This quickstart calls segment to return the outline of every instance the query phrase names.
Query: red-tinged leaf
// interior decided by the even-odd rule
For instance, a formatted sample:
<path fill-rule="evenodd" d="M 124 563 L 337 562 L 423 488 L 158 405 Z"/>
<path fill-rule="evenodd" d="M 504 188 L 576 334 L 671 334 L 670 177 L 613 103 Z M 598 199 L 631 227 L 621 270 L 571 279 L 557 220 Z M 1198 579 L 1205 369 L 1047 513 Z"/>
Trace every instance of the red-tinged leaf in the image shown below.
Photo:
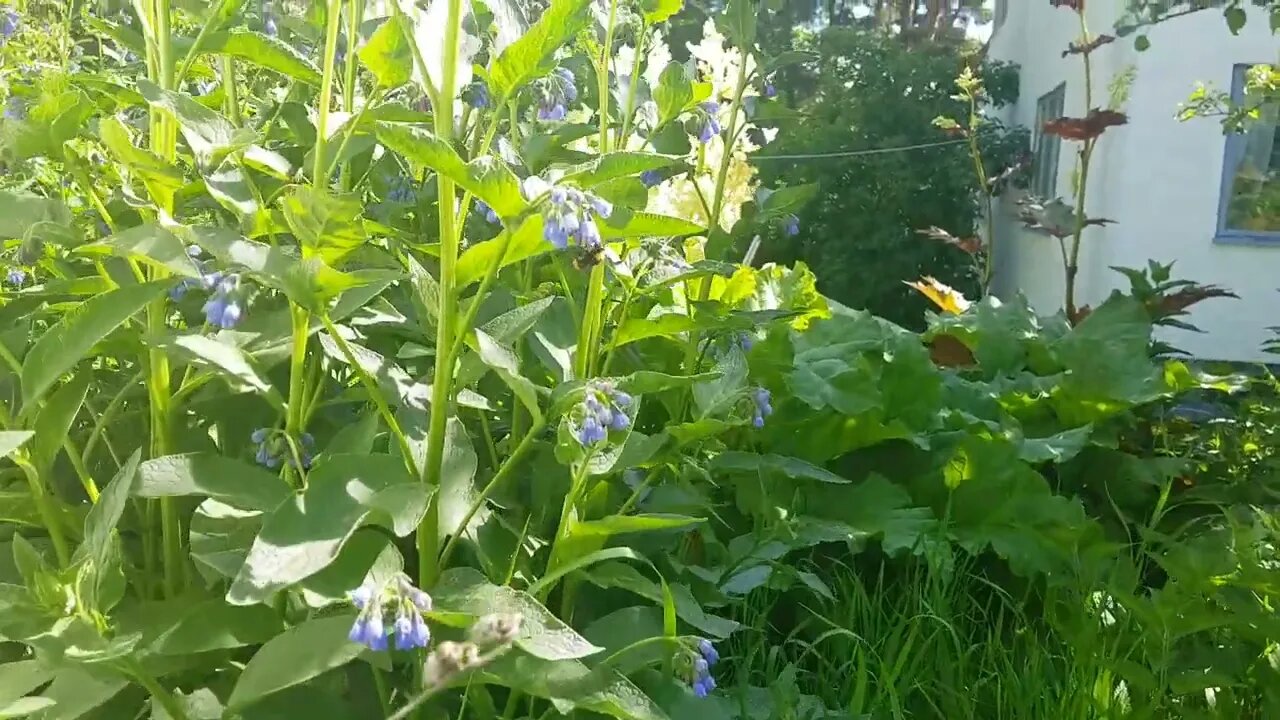
<path fill-rule="evenodd" d="M 1050 0 L 1051 6 L 1057 8 L 1064 7 L 1078 12 L 1082 12 L 1084 8 L 1084 0 Z"/>
<path fill-rule="evenodd" d="M 934 364 L 940 367 L 973 367 L 977 362 L 971 350 L 960 341 L 951 335 L 938 335 L 929 342 L 930 357 Z"/>
<path fill-rule="evenodd" d="M 1116 111 L 1094 108 L 1086 118 L 1063 117 L 1045 122 L 1043 126 L 1044 132 L 1070 140 L 1085 141 L 1093 139 L 1099 136 L 1109 127 L 1127 124 L 1127 115 Z"/>
<path fill-rule="evenodd" d="M 923 235 L 931 239 L 940 241 L 958 248 L 971 255 L 976 254 L 982 250 L 980 238 L 975 237 L 959 238 L 936 226 L 925 229 L 917 230 L 917 234 Z"/>
<path fill-rule="evenodd" d="M 1231 291 L 1215 285 L 1199 285 L 1190 287 L 1156 298 L 1154 303 L 1149 308 L 1153 316 L 1153 320 L 1159 320 L 1183 314 L 1187 308 L 1202 301 L 1213 298 L 1230 298 L 1239 299 L 1238 295 Z"/>
<path fill-rule="evenodd" d="M 1114 42 L 1117 39 L 1112 35 L 1103 34 L 1098 36 L 1087 42 L 1071 42 L 1067 50 L 1062 53 L 1063 58 L 1073 54 L 1082 54 L 1086 55 L 1104 45 Z"/>

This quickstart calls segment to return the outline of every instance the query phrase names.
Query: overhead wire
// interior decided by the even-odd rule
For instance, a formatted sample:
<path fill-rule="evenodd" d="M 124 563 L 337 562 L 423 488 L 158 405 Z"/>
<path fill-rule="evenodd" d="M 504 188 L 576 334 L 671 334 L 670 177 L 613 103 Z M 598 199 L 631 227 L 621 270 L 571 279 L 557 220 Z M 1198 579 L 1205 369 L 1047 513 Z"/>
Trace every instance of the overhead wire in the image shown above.
<path fill-rule="evenodd" d="M 851 157 L 902 152 L 961 144 L 968 142 L 964 139 L 954 139 L 945 141 L 884 148 L 836 151 L 820 153 L 790 154 L 767 155 L 759 154 L 750 156 L 750 161 L 775 160 L 801 160 L 835 158 Z"/>

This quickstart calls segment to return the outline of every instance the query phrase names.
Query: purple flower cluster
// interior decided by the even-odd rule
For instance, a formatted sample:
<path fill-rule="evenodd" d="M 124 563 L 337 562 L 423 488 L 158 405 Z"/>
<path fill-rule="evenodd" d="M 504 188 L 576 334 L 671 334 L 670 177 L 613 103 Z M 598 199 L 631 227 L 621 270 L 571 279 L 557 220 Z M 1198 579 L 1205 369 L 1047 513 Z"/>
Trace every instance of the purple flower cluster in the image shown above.
<path fill-rule="evenodd" d="M 749 332 L 743 331 L 736 334 L 735 337 L 737 343 L 744 352 L 748 352 L 753 348 L 755 337 Z"/>
<path fill-rule="evenodd" d="M 488 204 L 481 200 L 476 200 L 475 207 L 476 212 L 483 214 L 487 222 L 494 224 L 500 224 L 501 220 L 496 211 L 491 208 Z"/>
<path fill-rule="evenodd" d="M 614 210 L 611 203 L 590 193 L 575 188 L 552 185 L 537 176 L 531 176 L 523 182 L 523 192 L 527 200 L 533 202 L 545 196 L 545 205 L 542 210 L 544 222 L 544 237 L 558 249 L 565 249 L 571 240 L 581 247 L 590 249 L 599 247 L 603 241 L 595 217 L 608 219 Z"/>
<path fill-rule="evenodd" d="M 410 178 L 400 175 L 388 180 L 387 200 L 395 203 L 408 204 L 414 202 L 416 196 L 415 191 L 414 184 Z"/>
<path fill-rule="evenodd" d="M 651 188 L 656 186 L 661 183 L 663 179 L 661 173 L 657 170 L 647 170 L 640 174 L 640 179 L 646 188 Z"/>
<path fill-rule="evenodd" d="M 5 41 L 16 33 L 20 26 L 20 16 L 15 10 L 6 7 L 0 10 L 0 45 L 3 45 Z"/>
<path fill-rule="evenodd" d="M 773 410 L 771 403 L 771 392 L 762 387 L 757 387 L 752 392 L 752 399 L 754 404 L 753 421 L 753 426 L 757 428 L 762 428 L 765 422 L 764 418 L 772 414 Z"/>
<path fill-rule="evenodd" d="M 720 109 L 720 104 L 714 100 L 710 100 L 701 103 L 696 117 L 697 138 L 701 143 L 706 144 L 721 133 L 722 129 L 718 116 Z"/>
<path fill-rule="evenodd" d="M 478 80 L 473 82 L 463 89 L 462 96 L 463 100 L 470 106 L 475 109 L 486 109 L 491 107 L 492 102 L 487 87 L 483 81 Z"/>
<path fill-rule="evenodd" d="M 20 287 L 26 280 L 27 275 L 25 271 L 19 268 L 10 268 L 6 274 L 6 282 L 10 285 L 16 287 Z"/>
<path fill-rule="evenodd" d="M 537 95 L 538 109 L 537 116 L 540 121 L 562 121 L 566 117 L 568 105 L 576 101 L 578 97 L 578 91 L 575 84 L 576 79 L 572 71 L 567 68 L 561 67 L 556 69 L 550 74 L 537 82 L 535 86 L 535 91 Z"/>
<path fill-rule="evenodd" d="M 315 442 L 313 436 L 308 433 L 301 433 L 297 447 L 299 457 L 295 459 L 293 449 L 284 434 L 267 428 L 259 428 L 251 434 L 251 440 L 258 445 L 254 460 L 262 466 L 272 469 L 280 467 L 282 463 L 297 468 L 300 460 L 302 470 L 310 468 L 315 456 Z"/>
<path fill-rule="evenodd" d="M 395 618 L 392 625 L 396 649 L 403 650 L 428 647 L 431 635 L 423 614 L 432 611 L 432 601 L 429 595 L 413 585 L 406 575 L 401 574 L 379 589 L 366 584 L 348 593 L 352 604 L 360 611 L 348 635 L 349 640 L 365 645 L 375 651 L 385 651 L 388 647 L 387 629 L 384 623 L 384 612 L 393 611 Z"/>
<path fill-rule="evenodd" d="M 688 680 L 695 695 L 700 698 L 706 697 L 715 689 L 716 684 L 710 670 L 719 660 L 718 653 L 710 641 L 702 638 L 697 645 L 697 652 L 693 655 Z"/>
<path fill-rule="evenodd" d="M 799 234 L 800 230 L 800 222 L 798 217 L 792 213 L 783 218 L 782 223 L 783 233 L 789 237 L 793 237 Z"/>
<path fill-rule="evenodd" d="M 26 118 L 26 110 L 25 105 L 21 98 L 14 96 L 10 96 L 7 101 L 3 113 L 3 118 L 12 121 L 20 121 Z"/>
<path fill-rule="evenodd" d="M 244 316 L 243 291 L 239 274 L 216 271 L 205 275 L 202 279 L 205 287 L 211 289 L 212 293 L 202 308 L 208 324 L 223 329 L 230 329 L 238 325 Z"/>
<path fill-rule="evenodd" d="M 764 85 L 762 93 L 766 99 L 774 99 L 777 95 L 777 89 L 771 80 L 767 80 Z"/>
<path fill-rule="evenodd" d="M 278 36 L 278 24 L 273 14 L 268 14 L 264 17 L 263 24 L 263 32 L 268 36 L 273 38 Z"/>
<path fill-rule="evenodd" d="M 633 399 L 629 394 L 617 389 L 611 381 L 603 380 L 592 380 L 587 383 L 583 399 L 574 412 L 576 428 L 575 435 L 580 444 L 587 447 L 605 440 L 609 431 L 622 431 L 630 427 L 631 421 L 626 409 L 632 405 Z"/>

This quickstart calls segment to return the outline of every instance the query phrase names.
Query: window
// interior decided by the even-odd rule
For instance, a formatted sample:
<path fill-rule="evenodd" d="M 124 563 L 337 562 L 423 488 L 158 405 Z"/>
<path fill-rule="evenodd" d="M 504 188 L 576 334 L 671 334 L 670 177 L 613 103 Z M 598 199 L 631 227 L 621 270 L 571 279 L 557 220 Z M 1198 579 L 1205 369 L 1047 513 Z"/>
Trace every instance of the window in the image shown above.
<path fill-rule="evenodd" d="M 1267 241 L 1280 243 L 1280 107 L 1275 103 L 1265 103 L 1259 118 L 1249 122 L 1244 131 L 1227 136 L 1221 194 L 1219 204 L 1218 239 L 1227 242 Z M 1244 82 L 1247 65 L 1238 65 L 1233 69 L 1232 98 L 1236 103 L 1244 101 Z"/>
<path fill-rule="evenodd" d="M 1043 127 L 1046 122 L 1062 117 L 1065 97 L 1065 84 L 1061 84 L 1037 101 L 1034 148 L 1033 177 L 1031 191 L 1036 197 L 1047 200 L 1056 197 L 1056 190 L 1061 140 L 1058 136 L 1043 133 Z"/>
<path fill-rule="evenodd" d="M 1007 18 L 1008 10 L 1008 0 L 995 0 L 994 15 L 994 31 L 999 30 Z"/>

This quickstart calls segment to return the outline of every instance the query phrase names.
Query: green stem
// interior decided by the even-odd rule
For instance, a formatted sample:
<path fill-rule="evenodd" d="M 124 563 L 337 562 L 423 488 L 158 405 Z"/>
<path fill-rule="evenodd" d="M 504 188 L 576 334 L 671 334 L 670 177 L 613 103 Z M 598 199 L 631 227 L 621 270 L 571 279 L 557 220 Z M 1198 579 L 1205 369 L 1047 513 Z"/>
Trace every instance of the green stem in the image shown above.
<path fill-rule="evenodd" d="M 97 504 L 100 495 L 99 491 L 84 462 L 82 454 L 68 435 L 63 441 L 63 447 L 86 494 L 92 504 Z"/>
<path fill-rule="evenodd" d="M 484 505 L 495 490 L 513 473 L 518 462 L 533 444 L 544 426 L 542 421 L 537 421 L 532 426 L 493 477 L 474 500 L 448 540 L 440 554 L 439 567 L 445 569 L 459 539 L 464 533 L 466 528 L 475 515 Z"/>
<path fill-rule="evenodd" d="M 364 0 L 349 0 L 348 5 L 347 45 L 346 62 L 343 86 L 343 110 L 349 114 L 353 111 L 357 81 L 357 66 L 358 60 L 356 49 L 359 38 L 359 25 L 364 13 Z M 351 166 L 347 165 L 342 168 L 339 181 L 344 192 L 351 187 Z M 334 158 L 340 157 L 341 153 L 350 137 L 350 132 L 344 136 L 343 142 Z M 358 124 L 359 118 L 352 122 L 353 129 Z M 359 116 L 363 117 L 363 107 Z M 332 167 L 328 172 L 332 174 Z"/>
<path fill-rule="evenodd" d="M 222 84 L 225 101 L 225 111 L 232 124 L 238 127 L 242 124 L 238 91 L 236 80 L 234 58 L 228 54 L 221 57 L 221 66 Z"/>
<path fill-rule="evenodd" d="M 609 12 L 604 42 L 597 68 L 599 115 L 599 132 L 600 154 L 609 153 L 609 137 L 608 133 L 609 119 L 609 101 L 610 95 L 609 80 L 613 41 L 617 14 L 617 0 L 609 0 Z"/>
<path fill-rule="evenodd" d="M 453 178 L 437 174 L 438 194 L 437 210 L 440 247 L 436 351 L 436 359 L 432 381 L 432 401 L 430 412 L 427 456 L 423 480 L 429 485 L 439 486 L 443 460 L 444 440 L 453 392 L 452 349 L 457 311 L 456 268 L 459 246 L 454 203 L 457 190 Z M 461 0 L 447 0 L 444 57 L 440 88 L 433 101 L 436 136 L 450 143 L 454 137 L 453 114 L 457 65 L 457 52 L 461 15 Z M 440 536 L 438 492 L 432 499 L 417 534 L 419 557 L 419 585 L 425 588 L 432 586 L 437 575 Z"/>
<path fill-rule="evenodd" d="M 34 466 L 27 461 L 24 454 L 19 453 L 12 456 L 15 462 L 22 470 L 28 481 L 30 494 L 53 545 L 60 569 L 67 567 L 70 559 L 69 547 L 58 517 L 51 502 L 51 498 L 40 479 Z"/>
<path fill-rule="evenodd" d="M 985 222 L 987 230 L 986 247 L 982 249 L 985 259 L 982 275 L 982 290 L 984 296 L 990 293 L 990 287 L 993 279 L 994 261 L 996 247 L 994 205 L 989 180 L 983 162 L 981 150 L 978 140 L 977 133 L 981 120 L 977 106 L 977 97 L 971 89 L 967 91 L 970 104 L 970 113 L 968 133 L 969 148 L 980 190 L 984 197 L 986 214 Z"/>
<path fill-rule="evenodd" d="M 336 60 L 335 55 L 341 18 L 341 0 L 329 0 L 327 7 L 325 44 L 322 80 L 318 104 L 317 135 L 314 150 L 312 180 L 316 187 L 324 188 L 328 186 L 328 178 L 325 174 L 329 116 L 332 102 L 332 94 Z"/>
<path fill-rule="evenodd" d="M 292 348 L 290 364 L 290 378 L 289 395 L 287 401 L 286 436 L 291 441 L 299 439 L 305 431 L 306 373 L 307 346 L 309 337 L 310 316 L 307 310 L 299 306 L 290 305 L 292 324 Z M 301 480 L 294 482 L 295 472 L 300 476 L 298 468 L 285 463 L 285 479 L 296 487 L 301 485 Z"/>
<path fill-rule="evenodd" d="M 622 124 L 617 143 L 617 147 L 626 150 L 634 118 L 642 61 L 644 57 L 644 48 L 649 28 L 648 22 L 644 21 L 637 36 L 635 52 L 630 74 Z"/>
<path fill-rule="evenodd" d="M 563 551 L 563 543 L 569 534 L 574 508 L 589 476 L 589 465 L 595 451 L 590 449 L 582 459 L 573 476 L 569 493 L 565 497 L 559 522 L 552 545 L 546 570 L 544 575 L 548 575 L 555 571 L 560 563 L 560 555 Z M 545 594 L 540 600 L 545 601 Z"/>
<path fill-rule="evenodd" d="M 710 218 L 708 225 L 710 230 L 718 227 L 724 204 L 727 176 L 732 157 L 733 144 L 738 132 L 738 120 L 741 110 L 741 102 L 748 81 L 746 55 L 747 50 L 743 49 L 743 62 L 740 63 L 733 100 L 730 109 L 731 113 L 726 133 L 722 138 L 724 145 L 720 166 L 718 170 Z M 707 282 L 704 286 L 704 300 L 711 284 Z"/>
<path fill-rule="evenodd" d="M 184 708 L 170 692 L 162 686 L 156 678 L 143 668 L 140 662 L 135 659 L 129 659 L 126 666 L 128 671 L 148 692 L 154 698 L 160 703 L 172 720 L 189 720 Z"/>
<path fill-rule="evenodd" d="M 1074 322 L 1077 312 L 1075 298 L 1081 242 L 1086 220 L 1085 205 L 1091 160 L 1096 139 L 1086 139 L 1080 152 L 1080 173 L 1076 188 L 1075 221 L 1068 261 L 1065 268 L 1065 294 L 1064 303 L 1068 318 Z M 1081 53 L 1084 65 L 1085 83 L 1085 116 L 1090 112 L 1093 104 L 1092 93 L 1092 69 L 1090 53 Z M 1090 36 L 1084 12 L 1078 10 L 1081 32 L 1081 43 L 1087 47 L 1090 42 Z"/>

